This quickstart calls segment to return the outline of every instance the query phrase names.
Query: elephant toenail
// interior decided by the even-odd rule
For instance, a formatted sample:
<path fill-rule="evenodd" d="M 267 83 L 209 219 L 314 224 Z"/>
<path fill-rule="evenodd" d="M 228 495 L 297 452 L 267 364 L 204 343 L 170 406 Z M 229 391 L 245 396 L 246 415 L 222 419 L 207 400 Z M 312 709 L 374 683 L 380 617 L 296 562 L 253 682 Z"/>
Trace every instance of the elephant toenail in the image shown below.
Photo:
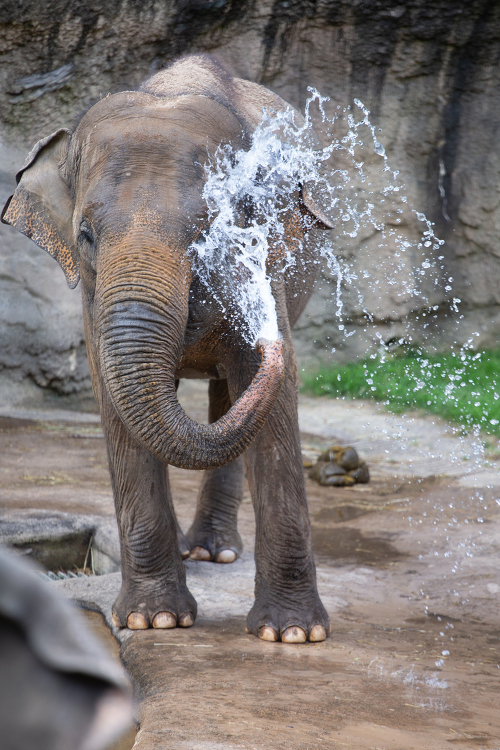
<path fill-rule="evenodd" d="M 132 612 L 127 619 L 127 627 L 132 630 L 140 630 L 149 628 L 145 616 L 138 612 Z"/>
<path fill-rule="evenodd" d="M 278 638 L 277 632 L 272 627 L 268 626 L 263 626 L 259 631 L 259 638 L 266 641 L 277 642 Z"/>
<path fill-rule="evenodd" d="M 211 561 L 211 555 L 209 551 L 202 547 L 198 546 L 194 547 L 190 554 L 190 559 L 201 561 Z"/>
<path fill-rule="evenodd" d="M 321 625 L 316 625 L 312 627 L 312 628 L 309 634 L 309 642 L 318 642 L 326 640 L 326 632 L 325 628 Z"/>
<path fill-rule="evenodd" d="M 183 559 L 187 559 L 190 555 L 190 550 L 187 548 L 182 548 L 184 549 L 180 550 L 181 558 Z"/>
<path fill-rule="evenodd" d="M 216 563 L 232 563 L 236 559 L 236 555 L 234 551 L 230 549 L 226 549 L 219 552 L 216 558 Z"/>
<path fill-rule="evenodd" d="M 281 640 L 285 643 L 303 643 L 307 640 L 305 631 L 301 628 L 297 626 L 293 626 L 286 629 L 282 634 Z"/>
<path fill-rule="evenodd" d="M 112 622 L 113 626 L 117 628 L 122 628 L 121 623 L 119 619 L 115 613 L 113 613 L 112 616 Z"/>
<path fill-rule="evenodd" d="M 179 626 L 187 628 L 192 626 L 194 622 L 194 619 L 191 613 L 184 613 L 179 619 Z"/>
<path fill-rule="evenodd" d="M 167 629 L 176 627 L 177 623 L 176 618 L 172 613 L 168 612 L 160 612 L 155 615 L 152 623 L 154 628 L 163 629 Z"/>

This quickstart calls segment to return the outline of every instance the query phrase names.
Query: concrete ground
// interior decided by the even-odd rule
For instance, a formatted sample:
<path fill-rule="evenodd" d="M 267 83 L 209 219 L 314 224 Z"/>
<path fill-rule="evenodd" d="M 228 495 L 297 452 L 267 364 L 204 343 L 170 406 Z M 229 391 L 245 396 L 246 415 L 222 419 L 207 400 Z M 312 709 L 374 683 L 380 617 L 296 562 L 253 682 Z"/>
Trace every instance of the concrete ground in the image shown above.
<path fill-rule="evenodd" d="M 140 731 L 121 746 L 140 749 L 239 750 L 346 748 L 385 750 L 500 748 L 500 563 L 500 450 L 497 442 L 469 439 L 436 418 L 390 415 L 373 403 L 300 398 L 300 416 L 304 457 L 312 459 L 333 443 L 352 444 L 370 465 L 371 483 L 343 489 L 320 487 L 307 479 L 319 589 L 332 621 L 332 634 L 324 643 L 296 645 L 263 642 L 245 633 L 245 618 L 253 597 L 253 511 L 248 493 L 239 513 L 239 528 L 246 548 L 242 558 L 231 565 L 187 561 L 188 586 L 198 601 L 199 616 L 193 629 L 115 633 L 121 645 L 121 657 L 132 678 L 138 696 Z M 110 607 L 120 585 L 113 507 L 101 429 L 90 400 L 75 405 L 88 411 L 67 411 L 76 404 L 68 399 L 0 408 L 0 532 L 2 539 L 54 569 L 89 566 L 110 572 L 51 584 L 110 622 Z M 173 468 L 170 477 L 181 527 L 187 528 L 192 518 L 200 474 Z M 203 383 L 181 383 L 180 397 L 193 417 L 204 421 L 206 395 Z"/>

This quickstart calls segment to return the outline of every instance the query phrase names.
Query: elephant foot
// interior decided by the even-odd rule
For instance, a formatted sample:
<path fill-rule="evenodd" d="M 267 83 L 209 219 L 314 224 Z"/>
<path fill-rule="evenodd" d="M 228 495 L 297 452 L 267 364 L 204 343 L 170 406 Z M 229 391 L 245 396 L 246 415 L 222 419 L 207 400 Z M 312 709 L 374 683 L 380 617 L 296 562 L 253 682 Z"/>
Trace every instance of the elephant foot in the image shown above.
<path fill-rule="evenodd" d="M 123 587 L 112 609 L 112 617 L 113 625 L 117 628 L 127 628 L 133 630 L 142 630 L 150 628 L 165 629 L 177 627 L 189 627 L 193 625 L 196 617 L 197 609 L 196 601 L 189 591 L 185 586 L 174 587 L 164 583 L 152 583 L 149 579 L 142 589 L 137 585 L 130 587 Z"/>
<path fill-rule="evenodd" d="M 243 549 L 242 540 L 237 530 L 233 528 L 222 531 L 204 527 L 200 524 L 199 526 L 194 522 L 187 534 L 187 540 L 190 547 L 190 558 L 194 560 L 209 561 L 213 561 L 219 563 L 231 563 L 239 557 Z"/>
<path fill-rule="evenodd" d="M 247 632 L 255 635 L 265 641 L 289 643 L 319 642 L 325 640 L 331 629 L 328 616 L 316 593 L 312 604 L 299 603 L 296 607 L 292 607 L 289 600 L 285 606 L 279 606 L 278 600 L 270 597 L 267 599 L 258 597 L 247 618 Z"/>

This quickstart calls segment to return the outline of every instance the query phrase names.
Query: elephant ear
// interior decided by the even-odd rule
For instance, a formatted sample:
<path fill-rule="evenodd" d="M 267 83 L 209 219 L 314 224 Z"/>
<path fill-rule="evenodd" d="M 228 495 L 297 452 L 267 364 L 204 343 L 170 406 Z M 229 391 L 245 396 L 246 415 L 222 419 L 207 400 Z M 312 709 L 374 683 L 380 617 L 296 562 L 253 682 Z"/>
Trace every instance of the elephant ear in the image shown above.
<path fill-rule="evenodd" d="M 333 229 L 334 225 L 313 197 L 307 185 L 301 185 L 301 195 L 303 203 L 316 220 L 314 225 L 322 229 Z"/>
<path fill-rule="evenodd" d="M 70 137 L 70 130 L 60 129 L 50 136 L 39 141 L 31 151 L 23 167 L 16 175 L 17 187 L 13 195 L 8 199 L 1 216 L 2 222 L 13 226 L 20 232 L 29 238 L 55 258 L 63 270 L 70 288 L 75 288 L 79 280 L 79 262 L 72 231 L 73 201 L 69 187 L 61 176 L 60 166 L 67 155 Z"/>
<path fill-rule="evenodd" d="M 259 84 L 236 78 L 234 84 L 236 95 L 238 113 L 252 132 L 260 124 L 264 108 L 278 112 L 293 109 L 296 123 L 300 126 L 305 122 L 301 113 L 295 109 L 279 96 Z M 304 206 L 316 220 L 310 225 L 325 229 L 333 229 L 333 224 L 312 194 L 312 186 L 301 185 L 301 197 Z M 314 134 L 315 139 L 318 135 Z"/>

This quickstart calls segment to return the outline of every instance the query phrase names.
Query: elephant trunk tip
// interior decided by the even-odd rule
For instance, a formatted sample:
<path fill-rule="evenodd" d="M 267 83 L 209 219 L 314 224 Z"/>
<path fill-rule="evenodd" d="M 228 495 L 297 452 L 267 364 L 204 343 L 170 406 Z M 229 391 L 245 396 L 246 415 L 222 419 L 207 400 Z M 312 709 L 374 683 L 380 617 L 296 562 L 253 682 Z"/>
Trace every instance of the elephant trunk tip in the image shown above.
<path fill-rule="evenodd" d="M 276 379 L 279 380 L 280 386 L 284 375 L 283 340 L 280 335 L 280 339 L 271 340 L 261 337 L 255 342 L 255 349 L 262 359 L 261 368 L 268 372 L 274 371 Z"/>
<path fill-rule="evenodd" d="M 282 351 L 283 345 L 283 340 L 280 334 L 278 334 L 278 338 L 272 340 L 265 337 L 261 336 L 257 339 L 254 345 L 257 352 L 261 355 L 266 351 L 269 351 L 276 348 Z"/>

